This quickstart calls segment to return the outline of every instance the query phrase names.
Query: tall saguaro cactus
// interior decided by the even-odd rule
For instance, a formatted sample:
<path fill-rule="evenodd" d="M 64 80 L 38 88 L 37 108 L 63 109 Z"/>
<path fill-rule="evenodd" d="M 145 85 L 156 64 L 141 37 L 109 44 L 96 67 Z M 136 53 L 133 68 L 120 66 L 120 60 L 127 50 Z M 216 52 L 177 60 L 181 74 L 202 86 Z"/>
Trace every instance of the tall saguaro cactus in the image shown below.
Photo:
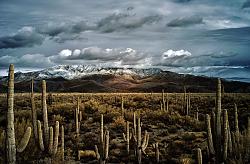
<path fill-rule="evenodd" d="M 80 110 L 80 100 L 78 96 L 77 101 L 77 108 L 75 110 L 75 125 L 77 138 L 79 136 L 80 132 L 80 123 L 82 119 L 82 112 Z"/>
<path fill-rule="evenodd" d="M 104 134 L 103 129 L 103 115 L 101 115 L 100 130 L 100 140 L 99 149 L 97 145 L 95 145 L 95 147 L 96 157 L 100 164 L 106 164 L 107 160 L 108 160 L 109 152 L 109 132 L 107 129 Z"/>
<path fill-rule="evenodd" d="M 47 112 L 46 93 L 46 83 L 44 79 L 42 82 L 42 100 L 43 118 L 43 131 L 42 129 L 41 122 L 38 120 L 37 119 L 38 142 L 40 149 L 43 151 L 49 152 L 50 155 L 55 155 L 57 152 L 58 146 L 59 128 L 59 123 L 60 122 L 56 121 L 55 128 L 54 130 L 52 126 L 50 128 L 48 125 L 48 117 Z"/>
<path fill-rule="evenodd" d="M 157 163 L 159 163 L 160 159 L 160 155 L 159 150 L 158 143 L 157 141 L 154 145 L 153 143 L 153 147 L 155 151 L 155 158 Z"/>
<path fill-rule="evenodd" d="M 8 104 L 7 119 L 6 142 L 6 146 L 7 162 L 11 164 L 16 162 L 16 151 L 15 138 L 14 121 L 14 110 L 13 112 L 14 104 L 14 65 L 11 64 L 9 68 L 9 77 L 8 86 L 7 103 Z"/>
<path fill-rule="evenodd" d="M 47 111 L 46 96 L 46 82 L 44 79 L 42 82 L 42 102 L 43 118 L 43 131 L 45 139 L 44 141 L 45 146 L 48 146 L 49 144 L 49 133 L 48 118 Z"/>
<path fill-rule="evenodd" d="M 36 141 L 38 141 L 38 137 L 37 126 L 37 114 L 35 105 L 34 96 L 34 80 L 32 77 L 31 84 L 31 98 L 30 96 L 31 101 L 32 117 L 33 132 L 35 140 Z"/>
<path fill-rule="evenodd" d="M 129 155 L 130 145 L 130 141 L 132 137 L 132 134 L 130 132 L 129 125 L 129 121 L 127 121 L 126 124 L 126 134 L 123 133 L 123 138 L 126 143 L 126 150 L 128 155 Z"/>
<path fill-rule="evenodd" d="M 142 143 L 141 129 L 141 125 L 140 116 L 137 120 L 137 125 L 133 125 L 135 126 L 133 127 L 137 129 L 133 129 L 133 137 L 136 144 L 135 151 L 135 156 L 136 154 L 138 164 L 141 164 L 142 158 L 142 151 L 145 155 L 145 151 L 148 145 L 149 137 L 149 135 L 147 131 L 145 130 L 143 141 Z"/>
<path fill-rule="evenodd" d="M 15 164 L 16 162 L 16 152 L 23 152 L 25 149 L 29 141 L 31 133 L 31 127 L 29 127 L 27 128 L 25 133 L 19 144 L 19 145 L 16 146 L 15 139 L 14 117 L 14 66 L 12 63 L 9 68 L 8 90 L 7 97 L 7 104 L 8 108 L 6 117 L 7 122 L 6 133 L 6 162 L 9 164 Z"/>
<path fill-rule="evenodd" d="M 216 136 L 215 144 L 216 148 L 215 150 L 216 152 L 216 159 L 220 159 L 221 157 L 221 147 L 220 149 L 221 143 L 221 81 L 218 77 L 217 87 L 216 98 L 216 112 L 215 110 L 216 120 L 215 124 L 216 130 L 215 132 Z"/>

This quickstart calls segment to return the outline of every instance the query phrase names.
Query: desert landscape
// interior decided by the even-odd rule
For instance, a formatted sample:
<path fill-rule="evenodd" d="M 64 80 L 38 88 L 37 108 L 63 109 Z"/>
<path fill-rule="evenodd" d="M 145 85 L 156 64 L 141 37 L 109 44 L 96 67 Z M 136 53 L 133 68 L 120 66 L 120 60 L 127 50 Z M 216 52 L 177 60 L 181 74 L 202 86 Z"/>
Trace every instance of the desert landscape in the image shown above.
<path fill-rule="evenodd" d="M 250 0 L 134 0 L 119 1 L 115 0 L 44 0 L 40 1 L 28 0 L 0 0 L 0 164 L 177 164 L 250 164 L 250 25 Z"/>
<path fill-rule="evenodd" d="M 219 78 L 214 85 L 218 89 L 211 93 L 192 93 L 184 87 L 183 93 L 169 93 L 163 90 L 159 93 L 63 93 L 49 92 L 46 88 L 46 81 L 43 79 L 41 87 L 43 93 L 33 93 L 34 83 L 30 81 L 30 93 L 14 93 L 14 68 L 11 64 L 8 86 L 8 93 L 0 95 L 1 107 L 0 128 L 1 136 L 0 163 L 13 163 L 15 159 L 17 163 L 223 163 L 249 163 L 250 115 L 250 93 L 227 93 L 221 92 L 221 82 Z M 15 152 L 10 151 L 12 146 L 8 136 L 15 139 Z"/>

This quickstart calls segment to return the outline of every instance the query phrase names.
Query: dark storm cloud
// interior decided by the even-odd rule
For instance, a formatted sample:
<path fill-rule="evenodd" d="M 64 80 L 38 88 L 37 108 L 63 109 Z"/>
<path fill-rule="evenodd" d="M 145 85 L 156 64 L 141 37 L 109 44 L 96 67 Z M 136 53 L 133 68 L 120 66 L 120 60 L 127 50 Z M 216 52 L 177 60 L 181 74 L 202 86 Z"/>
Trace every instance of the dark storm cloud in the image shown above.
<path fill-rule="evenodd" d="M 79 35 L 83 32 L 88 31 L 97 31 L 103 33 L 109 33 L 117 31 L 121 32 L 125 30 L 127 31 L 139 28 L 145 25 L 149 25 L 160 21 L 161 17 L 162 16 L 156 15 L 141 17 L 135 15 L 125 14 L 114 14 L 110 15 L 91 25 L 88 24 L 84 21 L 79 21 L 60 23 L 48 23 L 48 24 L 36 27 L 25 27 L 21 29 L 14 35 L 6 36 L 0 38 L 0 49 L 8 48 L 31 47 L 35 45 L 39 45 L 43 43 L 45 36 L 59 43 L 64 43 L 65 41 L 76 40 L 80 40 L 87 39 Z"/>
<path fill-rule="evenodd" d="M 242 6 L 243 10 L 245 8 L 250 8 L 250 0 L 246 0 L 243 4 Z"/>
<path fill-rule="evenodd" d="M 143 17 L 139 17 L 135 15 L 125 14 L 119 13 L 121 14 L 113 14 L 100 20 L 97 24 L 97 28 L 102 32 L 106 33 L 110 33 L 115 31 L 119 31 L 135 29 L 144 26 L 142 25 L 147 25 L 151 24 L 156 23 L 161 20 L 161 16 L 157 15 L 147 16 Z"/>
<path fill-rule="evenodd" d="M 18 30 L 18 32 L 12 35 L 0 37 L 0 49 L 11 48 L 27 47 L 31 47 L 33 46 L 42 44 L 44 37 L 40 34 L 35 31 L 34 28 L 30 27 L 23 27 L 22 29 Z"/>
<path fill-rule="evenodd" d="M 93 30 L 97 27 L 88 25 L 87 23 L 83 21 L 78 21 L 80 22 L 76 22 L 60 23 L 61 24 L 55 23 L 50 23 L 46 25 L 38 27 L 37 29 L 38 33 L 42 34 L 49 37 L 55 41 L 59 43 L 64 43 L 65 41 L 74 40 L 79 40 L 86 39 L 79 35 L 80 33 L 89 30 Z"/>
<path fill-rule="evenodd" d="M 192 16 L 180 18 L 175 19 L 171 21 L 167 24 L 167 26 L 172 27 L 180 27 L 193 25 L 198 24 L 202 24 L 203 22 L 203 18 L 199 16 L 193 15 L 195 16 Z"/>
<path fill-rule="evenodd" d="M 0 65 L 6 67 L 8 67 L 9 64 L 14 64 L 18 66 L 25 67 L 36 67 L 40 68 L 47 67 L 54 65 L 54 64 L 51 60 L 50 62 L 50 58 L 45 56 L 46 55 L 40 54 L 27 54 L 20 57 L 12 56 L 5 55 L 5 56 L 0 57 Z"/>

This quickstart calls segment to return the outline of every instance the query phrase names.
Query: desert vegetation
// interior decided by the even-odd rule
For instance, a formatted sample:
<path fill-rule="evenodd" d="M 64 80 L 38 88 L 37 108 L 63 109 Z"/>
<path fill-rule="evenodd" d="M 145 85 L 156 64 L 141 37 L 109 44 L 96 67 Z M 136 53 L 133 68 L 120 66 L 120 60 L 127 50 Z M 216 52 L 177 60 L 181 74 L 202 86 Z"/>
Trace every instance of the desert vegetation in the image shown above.
<path fill-rule="evenodd" d="M 11 65 L 9 71 L 8 93 L 0 95 L 0 163 L 104 163 L 200 163 L 250 163 L 250 93 L 224 93 L 220 79 L 214 84 L 217 89 L 214 93 L 190 93 L 187 85 L 183 89 L 183 93 L 168 93 L 166 89 L 159 93 L 53 93 L 48 90 L 44 79 L 41 86 L 37 86 L 33 80 L 29 81 L 30 85 L 30 93 L 14 93 L 14 66 Z M 42 93 L 33 92 L 34 87 L 41 87 Z"/>

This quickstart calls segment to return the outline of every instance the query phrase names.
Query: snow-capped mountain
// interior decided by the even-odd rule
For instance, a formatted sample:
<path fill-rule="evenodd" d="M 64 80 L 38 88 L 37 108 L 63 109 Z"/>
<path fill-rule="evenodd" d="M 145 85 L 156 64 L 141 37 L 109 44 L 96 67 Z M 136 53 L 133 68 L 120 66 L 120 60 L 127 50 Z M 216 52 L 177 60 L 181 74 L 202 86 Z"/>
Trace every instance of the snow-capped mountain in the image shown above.
<path fill-rule="evenodd" d="M 59 65 L 57 66 L 38 71 L 24 73 L 20 72 L 15 72 L 15 92 L 30 92 L 30 79 L 34 77 L 35 81 L 34 88 L 36 92 L 41 92 L 41 80 L 45 79 L 47 82 L 47 88 L 49 92 L 152 92 L 159 92 L 163 89 L 169 92 L 183 92 L 183 84 L 191 92 L 213 92 L 216 88 L 216 78 L 211 78 L 203 76 L 197 76 L 184 74 L 180 74 L 163 70 L 158 68 L 114 68 L 90 65 Z M 250 92 L 250 83 L 228 81 L 222 80 L 226 87 L 226 91 L 231 92 Z M 3 77 L 0 77 L 0 92 L 6 93 L 8 88 L 7 84 L 8 78 L 7 76 Z"/>
<path fill-rule="evenodd" d="M 146 69 L 136 68 L 117 68 L 103 67 L 91 65 L 59 65 L 57 66 L 56 66 L 39 71 L 30 72 L 26 73 L 17 72 L 15 75 L 15 80 L 18 81 L 22 81 L 29 80 L 33 77 L 36 80 L 58 78 L 60 77 L 68 80 L 77 79 L 87 76 L 94 75 L 127 75 L 144 77 L 161 73 L 162 71 L 161 69 L 157 68 L 150 68 Z M 5 81 L 7 77 L 3 77 L 0 81 Z"/>

